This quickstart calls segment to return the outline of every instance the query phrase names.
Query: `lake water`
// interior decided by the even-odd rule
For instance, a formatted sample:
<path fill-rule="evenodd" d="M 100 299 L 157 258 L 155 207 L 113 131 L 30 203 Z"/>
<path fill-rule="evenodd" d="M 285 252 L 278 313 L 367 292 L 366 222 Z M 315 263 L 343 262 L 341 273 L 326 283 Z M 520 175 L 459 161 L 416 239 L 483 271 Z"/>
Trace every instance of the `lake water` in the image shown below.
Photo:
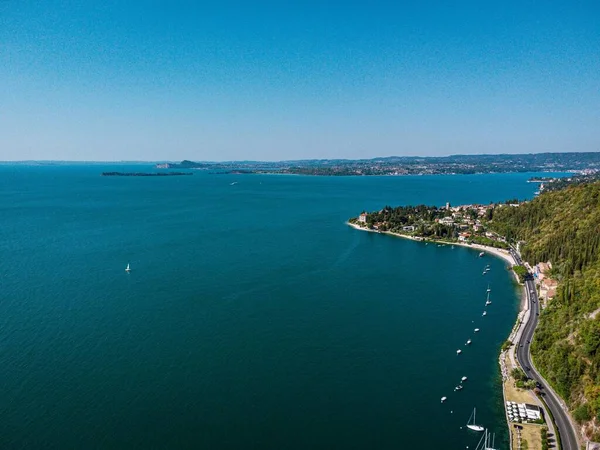
<path fill-rule="evenodd" d="M 313 177 L 262 175 L 208 175 L 162 178 L 100 177 L 102 170 L 140 170 L 144 167 L 98 166 L 0 166 L 0 354 L 2 358 L 1 447 L 14 448 L 403 449 L 474 448 L 480 436 L 463 428 L 474 406 L 480 423 L 494 431 L 498 448 L 508 448 L 497 359 L 500 345 L 508 335 L 518 311 L 518 292 L 503 261 L 463 248 L 440 247 L 354 230 L 344 223 L 351 216 L 387 205 L 465 203 L 532 197 L 537 185 L 525 182 L 532 174 L 389 177 Z M 484 319 L 481 315 L 489 282 L 493 301 Z M 452 392 L 462 376 L 469 376 L 462 392 Z M 482 277 L 484 264 L 491 264 L 491 273 Z"/>

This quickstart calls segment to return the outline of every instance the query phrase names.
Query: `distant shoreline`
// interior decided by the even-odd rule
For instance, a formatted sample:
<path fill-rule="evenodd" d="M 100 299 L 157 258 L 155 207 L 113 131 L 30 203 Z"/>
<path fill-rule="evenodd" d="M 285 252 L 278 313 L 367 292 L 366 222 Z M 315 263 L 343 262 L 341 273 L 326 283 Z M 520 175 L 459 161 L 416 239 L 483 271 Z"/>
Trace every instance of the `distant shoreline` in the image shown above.
<path fill-rule="evenodd" d="M 101 176 L 110 176 L 133 177 L 160 177 L 177 176 L 181 176 L 194 175 L 190 172 L 170 172 L 158 173 L 136 172 L 102 172 Z"/>

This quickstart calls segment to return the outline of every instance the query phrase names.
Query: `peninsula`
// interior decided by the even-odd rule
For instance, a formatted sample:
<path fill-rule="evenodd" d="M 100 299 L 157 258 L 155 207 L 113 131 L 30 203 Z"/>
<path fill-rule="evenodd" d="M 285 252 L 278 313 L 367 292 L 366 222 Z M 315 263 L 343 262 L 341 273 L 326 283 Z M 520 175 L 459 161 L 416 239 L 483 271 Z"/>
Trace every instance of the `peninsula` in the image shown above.
<path fill-rule="evenodd" d="M 512 200 L 502 204 L 492 204 L 488 205 L 474 204 L 453 206 L 449 203 L 442 207 L 421 205 L 415 206 L 401 206 L 393 208 L 389 206 L 375 212 L 362 212 L 358 217 L 349 219 L 349 223 L 357 227 L 379 232 L 388 232 L 393 234 L 418 240 L 441 240 L 452 243 L 477 244 L 495 248 L 508 249 L 509 245 L 504 237 L 493 231 L 486 225 L 492 218 L 495 210 L 504 207 L 518 207 L 518 200 Z"/>

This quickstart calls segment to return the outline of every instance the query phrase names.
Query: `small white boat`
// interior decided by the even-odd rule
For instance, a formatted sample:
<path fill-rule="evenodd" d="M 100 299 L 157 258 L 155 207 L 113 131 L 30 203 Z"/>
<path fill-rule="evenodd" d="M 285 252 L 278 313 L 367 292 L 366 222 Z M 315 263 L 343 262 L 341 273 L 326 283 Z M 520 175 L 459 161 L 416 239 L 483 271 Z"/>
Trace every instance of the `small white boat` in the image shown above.
<path fill-rule="evenodd" d="M 492 303 L 490 299 L 489 298 L 490 294 L 488 289 L 486 302 L 485 304 L 486 306 L 491 304 Z"/>
<path fill-rule="evenodd" d="M 461 379 L 461 382 L 463 382 L 467 381 L 467 377 L 465 376 L 464 375 Z"/>
<path fill-rule="evenodd" d="M 474 332 L 478 332 L 481 330 L 479 328 L 475 328 L 474 331 Z"/>
<path fill-rule="evenodd" d="M 130 266 L 130 264 L 128 263 L 126 268 L 125 269 L 126 272 L 130 272 L 131 271 Z"/>
<path fill-rule="evenodd" d="M 485 429 L 481 426 L 476 424 L 476 416 L 476 410 L 475 407 L 468 421 L 467 426 L 471 430 L 479 432 L 483 432 L 484 430 Z"/>
<path fill-rule="evenodd" d="M 486 254 L 484 252 L 480 252 L 479 255 L 479 257 L 482 257 Z"/>
<path fill-rule="evenodd" d="M 441 397 L 441 403 L 444 403 L 447 399 L 447 397 L 443 396 L 445 397 Z"/>
<path fill-rule="evenodd" d="M 487 313 L 485 310 L 482 314 L 482 316 L 486 316 L 487 314 Z"/>
<path fill-rule="evenodd" d="M 489 286 L 489 283 L 488 286 L 487 291 L 488 293 L 492 291 L 491 290 Z"/>
<path fill-rule="evenodd" d="M 487 273 L 488 272 L 484 270 L 482 274 L 482 275 L 486 275 Z"/>
<path fill-rule="evenodd" d="M 459 349 L 456 351 L 457 355 L 458 355 L 462 353 L 462 350 Z"/>
<path fill-rule="evenodd" d="M 455 391 L 459 391 L 463 389 L 463 386 L 459 384 L 459 385 L 455 387 Z"/>
<path fill-rule="evenodd" d="M 486 306 L 491 304 L 492 302 L 489 300 L 487 300 L 485 304 Z"/>
<path fill-rule="evenodd" d="M 470 345 L 472 341 L 469 339 L 467 340 L 465 345 Z"/>

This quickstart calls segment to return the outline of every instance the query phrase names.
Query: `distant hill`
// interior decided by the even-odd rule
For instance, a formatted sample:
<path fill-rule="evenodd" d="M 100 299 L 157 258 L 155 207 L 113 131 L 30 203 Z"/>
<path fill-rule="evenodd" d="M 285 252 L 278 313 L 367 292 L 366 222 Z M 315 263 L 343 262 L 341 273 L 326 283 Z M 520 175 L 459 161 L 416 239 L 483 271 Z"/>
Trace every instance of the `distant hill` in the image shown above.
<path fill-rule="evenodd" d="M 560 153 L 473 155 L 456 155 L 440 157 L 395 156 L 356 160 L 334 159 L 284 161 L 274 162 L 239 161 L 227 162 L 196 162 L 185 160 L 180 163 L 162 163 L 155 167 L 162 169 L 198 169 L 225 172 L 236 170 L 243 170 L 249 173 L 270 173 L 337 176 L 429 174 L 462 174 L 512 172 L 549 172 L 595 170 L 600 170 L 600 152 L 591 152 L 587 153 Z"/>
<path fill-rule="evenodd" d="M 551 275 L 559 281 L 556 296 L 540 316 L 540 322 L 531 347 L 535 364 L 570 406 L 577 421 L 584 424 L 586 433 L 596 441 L 600 441 L 600 181 L 567 186 L 563 189 L 545 193 L 518 208 L 503 208 L 494 213 L 490 227 L 514 241 L 524 241 L 522 248 L 523 257 L 531 264 L 548 261 L 553 265 Z"/>

